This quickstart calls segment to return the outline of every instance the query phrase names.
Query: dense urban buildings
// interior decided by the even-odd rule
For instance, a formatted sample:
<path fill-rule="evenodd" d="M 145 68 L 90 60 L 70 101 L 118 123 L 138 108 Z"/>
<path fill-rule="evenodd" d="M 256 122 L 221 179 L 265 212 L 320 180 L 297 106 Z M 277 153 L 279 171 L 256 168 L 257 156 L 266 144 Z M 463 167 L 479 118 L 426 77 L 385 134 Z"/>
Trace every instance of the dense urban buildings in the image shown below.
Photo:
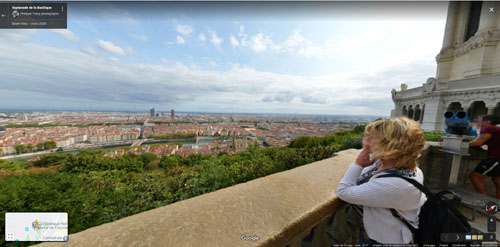
<path fill-rule="evenodd" d="M 256 143 L 260 146 L 285 146 L 298 136 L 322 136 L 340 131 L 373 120 L 375 116 L 344 116 L 257 114 L 188 113 L 175 112 L 172 108 L 170 116 L 162 114 L 158 116 L 152 107 L 150 114 L 140 113 L 112 112 L 8 112 L 0 113 L 0 139 L 0 155 L 15 155 L 21 152 L 34 153 L 42 151 L 47 152 L 57 149 L 67 151 L 123 146 L 138 146 L 126 152 L 149 152 L 159 155 L 170 154 L 178 154 L 186 156 L 192 153 L 200 153 L 211 154 L 224 153 L 233 154 L 244 150 L 251 144 Z M 152 144 L 159 143 L 155 148 L 139 147 L 143 144 Z M 55 146 L 51 148 L 42 145 L 48 142 L 54 142 Z M 125 152 L 116 150 L 108 155 L 114 156 Z"/>

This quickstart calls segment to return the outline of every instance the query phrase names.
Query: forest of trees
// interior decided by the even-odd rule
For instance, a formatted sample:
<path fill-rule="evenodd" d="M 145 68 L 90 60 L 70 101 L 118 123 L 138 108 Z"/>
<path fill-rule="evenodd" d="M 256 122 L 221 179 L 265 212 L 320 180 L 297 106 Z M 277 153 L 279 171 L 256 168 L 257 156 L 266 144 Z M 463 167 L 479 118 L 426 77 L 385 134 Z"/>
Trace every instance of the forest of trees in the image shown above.
<path fill-rule="evenodd" d="M 46 150 L 56 148 L 57 146 L 56 142 L 54 141 L 48 141 L 46 142 L 38 143 L 34 145 L 35 144 L 30 144 L 24 145 L 20 144 L 15 146 L 15 149 L 18 154 L 29 152 Z"/>

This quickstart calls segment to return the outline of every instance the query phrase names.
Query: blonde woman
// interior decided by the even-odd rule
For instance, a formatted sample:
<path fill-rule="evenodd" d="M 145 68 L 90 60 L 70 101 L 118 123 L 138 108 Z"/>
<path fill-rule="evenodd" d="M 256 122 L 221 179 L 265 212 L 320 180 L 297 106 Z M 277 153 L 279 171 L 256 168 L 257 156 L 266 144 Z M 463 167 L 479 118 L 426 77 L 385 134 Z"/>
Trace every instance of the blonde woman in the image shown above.
<path fill-rule="evenodd" d="M 418 228 L 418 217 L 420 209 L 426 200 L 426 196 L 417 188 L 401 178 L 394 177 L 376 178 L 381 175 L 391 173 L 414 179 L 423 185 L 423 173 L 417 166 L 416 160 L 421 154 L 425 141 L 424 135 L 418 124 L 414 121 L 405 117 L 374 121 L 365 127 L 365 136 L 363 140 L 363 147 L 354 164 L 351 165 L 338 186 L 337 195 L 342 200 L 359 206 L 362 222 L 360 233 L 360 243 L 365 244 L 407 244 L 412 242 L 412 232 L 402 221 L 391 213 L 390 209 L 394 208 L 403 218 L 415 228 Z"/>

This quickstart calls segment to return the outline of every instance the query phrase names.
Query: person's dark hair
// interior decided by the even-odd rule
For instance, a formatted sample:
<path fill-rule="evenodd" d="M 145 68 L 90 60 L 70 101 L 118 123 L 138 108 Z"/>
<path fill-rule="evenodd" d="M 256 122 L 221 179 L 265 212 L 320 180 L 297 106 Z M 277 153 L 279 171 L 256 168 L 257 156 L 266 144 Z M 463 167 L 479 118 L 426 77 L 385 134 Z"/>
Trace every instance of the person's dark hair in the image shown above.
<path fill-rule="evenodd" d="M 494 115 L 485 115 L 487 116 L 483 116 L 482 120 L 485 121 L 491 121 L 489 122 L 493 125 L 498 125 L 500 122 L 500 118 L 498 116 Z"/>

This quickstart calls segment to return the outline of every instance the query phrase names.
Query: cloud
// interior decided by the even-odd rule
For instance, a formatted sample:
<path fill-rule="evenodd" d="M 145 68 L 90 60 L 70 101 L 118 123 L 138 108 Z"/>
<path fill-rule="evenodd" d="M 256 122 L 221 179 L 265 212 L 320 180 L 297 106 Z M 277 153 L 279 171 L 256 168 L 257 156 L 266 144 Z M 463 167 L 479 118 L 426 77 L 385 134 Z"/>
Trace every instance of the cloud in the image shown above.
<path fill-rule="evenodd" d="M 184 44 L 185 43 L 184 39 L 180 36 L 177 36 L 176 41 L 177 44 Z"/>
<path fill-rule="evenodd" d="M 231 44 L 259 53 L 281 54 L 308 58 L 329 59 L 336 63 L 344 63 L 346 68 L 348 63 L 357 63 L 357 67 L 367 66 L 376 67 L 380 69 L 400 63 L 408 63 L 414 60 L 424 59 L 435 56 L 440 49 L 441 37 L 437 39 L 435 33 L 441 33 L 444 20 L 415 21 L 411 20 L 388 21 L 380 20 L 371 20 L 369 21 L 344 21 L 340 24 L 351 27 L 348 29 L 357 31 L 342 31 L 334 32 L 324 29 L 325 33 L 331 32 L 328 39 L 324 40 L 313 39 L 302 31 L 302 26 L 292 30 L 286 39 L 281 40 L 276 38 L 272 38 L 269 34 L 262 32 L 247 35 L 245 25 L 240 25 L 238 34 L 230 37 Z M 376 58 L 376 62 L 368 65 L 368 61 Z M 368 58 L 360 62 L 359 57 Z M 432 38 L 421 40 L 423 36 Z M 413 47 L 411 50 L 406 47 Z M 373 50 L 375 44 L 377 48 Z"/>
<path fill-rule="evenodd" d="M 277 45 L 272 41 L 271 37 L 264 34 L 264 33 L 260 32 L 248 39 L 248 35 L 245 31 L 244 25 L 240 25 L 238 34 L 239 40 L 231 34 L 230 36 L 230 40 L 233 47 L 237 46 L 248 47 L 252 50 L 256 52 L 263 52 L 268 50 L 273 51 L 279 51 L 283 48 L 281 46 Z"/>
<path fill-rule="evenodd" d="M 265 51 L 267 48 L 267 43 L 270 41 L 265 39 L 262 33 L 260 33 L 252 37 L 251 41 L 252 41 L 251 47 L 253 51 L 260 52 Z"/>
<path fill-rule="evenodd" d="M 306 57 L 320 56 L 325 54 L 326 52 L 322 47 L 313 45 L 309 45 L 299 50 L 298 51 L 297 53 Z"/>
<path fill-rule="evenodd" d="M 164 44 L 169 46 L 172 45 L 180 44 L 184 44 L 185 42 L 184 38 L 183 38 L 180 36 L 176 36 L 176 40 L 174 41 L 164 42 Z"/>
<path fill-rule="evenodd" d="M 204 33 L 200 33 L 199 36 L 198 36 L 201 41 L 205 41 L 206 39 L 206 37 Z"/>
<path fill-rule="evenodd" d="M 239 46 L 239 42 L 231 33 L 230 37 L 230 41 L 232 46 L 234 47 Z"/>
<path fill-rule="evenodd" d="M 263 35 L 265 34 L 261 33 L 256 34 L 258 35 L 252 36 L 250 44 L 251 49 L 257 52 L 262 52 L 268 50 L 276 51 L 280 51 L 281 47 L 277 45 L 275 45 L 269 36 L 265 36 Z"/>
<path fill-rule="evenodd" d="M 247 38 L 248 36 L 245 32 L 245 30 L 244 25 L 240 25 L 239 34 L 238 32 L 238 37 L 240 37 L 240 41 L 238 42 L 242 45 L 240 46 L 248 46 L 249 44 Z"/>
<path fill-rule="evenodd" d="M 84 45 L 80 47 L 80 50 L 89 55 L 95 55 L 97 54 L 95 50 L 91 46 L 85 45 Z"/>
<path fill-rule="evenodd" d="M 295 29 L 296 30 L 292 30 L 292 33 L 288 39 L 282 45 L 290 49 L 298 46 L 304 43 L 309 42 L 306 38 L 302 36 L 299 30 Z"/>
<path fill-rule="evenodd" d="M 124 56 L 133 53 L 133 51 L 130 47 L 126 49 L 124 49 L 108 41 L 100 40 L 98 40 L 97 46 L 101 49 L 105 51 L 107 51 L 114 54 L 118 56 Z"/>
<path fill-rule="evenodd" d="M 291 51 L 291 48 L 296 46 L 300 43 L 304 42 L 305 40 L 297 31 L 293 37 L 281 44 L 275 43 L 269 35 L 266 35 L 262 32 L 260 32 L 248 39 L 248 34 L 245 33 L 244 25 L 240 25 L 240 30 L 238 34 L 239 41 L 235 36 L 231 35 L 230 40 L 233 47 L 237 46 L 248 47 L 252 50 L 256 52 L 260 52 L 269 51 L 276 52 Z"/>
<path fill-rule="evenodd" d="M 271 102 L 288 103 L 292 101 L 295 97 L 293 92 L 291 91 L 283 91 L 278 93 L 273 96 L 269 95 L 267 95 L 260 101 L 265 102 Z"/>
<path fill-rule="evenodd" d="M 78 38 L 74 33 L 67 29 L 52 29 L 51 31 L 55 33 L 68 40 L 69 41 L 77 41 L 78 39 Z"/>
<path fill-rule="evenodd" d="M 31 36 L 32 36 L 37 33 L 38 30 L 34 29 L 0 29 L 0 40 L 4 40 L 12 42 L 24 42 L 29 40 Z"/>
<path fill-rule="evenodd" d="M 131 38 L 132 37 L 135 39 L 143 41 L 148 41 L 149 39 L 149 37 L 148 36 L 143 34 L 141 35 L 135 34 L 131 34 Z"/>
<path fill-rule="evenodd" d="M 317 97 L 307 96 L 303 96 L 305 97 L 301 97 L 301 99 L 303 103 L 320 104 L 325 104 L 327 103 L 327 99 L 325 98 Z"/>
<path fill-rule="evenodd" d="M 93 5 L 93 7 L 86 6 L 77 12 L 83 11 L 85 13 L 85 17 L 93 18 L 99 18 L 100 20 L 107 19 L 118 20 L 123 23 L 132 24 L 137 24 L 138 22 L 136 16 L 134 14 L 135 11 L 131 11 L 131 8 L 123 4 L 119 4 L 114 2 L 102 2 L 97 5 Z M 93 17 L 88 16 L 88 11 L 91 11 L 95 14 L 91 16 Z"/>
<path fill-rule="evenodd" d="M 188 25 L 177 25 L 176 29 L 177 31 L 178 32 L 184 35 L 189 36 L 193 31 L 193 30 L 192 26 Z"/>
<path fill-rule="evenodd" d="M 355 114 L 388 115 L 393 106 L 390 96 L 390 90 L 406 81 L 411 87 L 421 85 L 435 71 L 435 65 L 420 61 L 409 63 L 402 63 L 397 66 L 319 76 L 301 76 L 259 71 L 253 68 L 236 64 L 231 69 L 219 70 L 209 70 L 211 65 L 217 66 L 216 62 L 207 58 L 205 70 L 178 62 L 161 59 L 161 63 L 155 64 L 122 62 L 118 59 L 127 51 L 109 42 L 100 40 L 101 46 L 114 50 L 113 57 L 103 56 L 98 53 L 80 50 L 52 47 L 30 42 L 20 42 L 15 44 L 5 41 L 0 42 L 0 74 L 2 78 L 2 88 L 0 94 L 9 94 L 9 98 L 0 99 L 2 106 L 17 106 L 42 105 L 57 107 L 86 107 L 135 110 L 157 105 L 177 106 L 186 111 L 213 111 L 307 113 Z M 261 35 L 263 41 L 267 36 Z"/>
<path fill-rule="evenodd" d="M 218 37 L 215 31 L 212 31 L 211 34 L 211 40 L 210 40 L 213 44 L 218 45 L 219 45 L 224 41 L 219 37 Z"/>

